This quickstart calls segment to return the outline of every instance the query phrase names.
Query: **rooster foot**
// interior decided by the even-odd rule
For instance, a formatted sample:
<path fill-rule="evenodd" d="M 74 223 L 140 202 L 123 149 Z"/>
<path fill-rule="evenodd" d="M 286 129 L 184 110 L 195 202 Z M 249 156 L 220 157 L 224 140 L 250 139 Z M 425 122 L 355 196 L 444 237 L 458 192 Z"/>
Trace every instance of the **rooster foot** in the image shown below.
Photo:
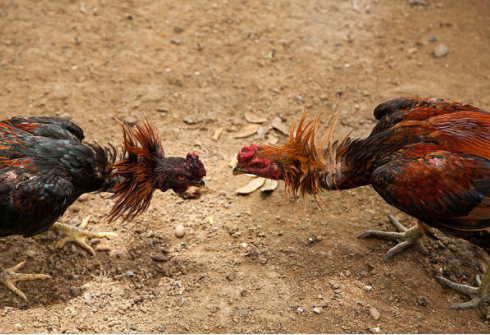
<path fill-rule="evenodd" d="M 429 254 L 428 253 L 427 249 L 424 247 L 422 239 L 423 233 L 417 225 L 409 229 L 403 226 L 396 218 L 389 214 L 389 218 L 391 222 L 400 232 L 388 232 L 380 231 L 368 230 L 357 237 L 360 238 L 376 238 L 395 241 L 400 242 L 388 251 L 385 257 L 385 261 L 392 257 L 394 255 L 402 251 L 407 247 L 411 245 L 414 245 L 418 247 L 419 251 L 425 255 Z"/>
<path fill-rule="evenodd" d="M 71 226 L 66 224 L 56 223 L 52 225 L 50 229 L 58 230 L 62 236 L 57 244 L 59 248 L 63 247 L 66 243 L 71 241 L 78 245 L 87 250 L 90 254 L 95 255 L 95 252 L 92 247 L 88 245 L 85 241 L 87 238 L 91 238 L 114 237 L 118 234 L 111 232 L 93 232 L 87 231 L 82 229 L 86 227 L 90 219 L 90 214 L 82 222 L 78 227 Z"/>
<path fill-rule="evenodd" d="M 6 269 L 0 266 L 0 284 L 2 284 L 8 289 L 26 301 L 28 300 L 24 293 L 19 290 L 15 285 L 16 282 L 21 281 L 40 279 L 49 279 L 53 277 L 45 274 L 28 274 L 16 273 L 15 271 L 21 268 L 26 262 L 24 261 L 11 268 Z"/>
<path fill-rule="evenodd" d="M 478 287 L 474 287 L 466 285 L 455 283 L 443 277 L 435 277 L 439 282 L 457 291 L 470 297 L 472 300 L 467 302 L 454 304 L 450 306 L 450 309 L 466 309 L 473 308 L 477 306 L 482 302 L 487 300 L 490 298 L 490 294 L 489 290 L 490 286 L 490 265 L 481 281 L 479 274 L 476 279 Z"/>

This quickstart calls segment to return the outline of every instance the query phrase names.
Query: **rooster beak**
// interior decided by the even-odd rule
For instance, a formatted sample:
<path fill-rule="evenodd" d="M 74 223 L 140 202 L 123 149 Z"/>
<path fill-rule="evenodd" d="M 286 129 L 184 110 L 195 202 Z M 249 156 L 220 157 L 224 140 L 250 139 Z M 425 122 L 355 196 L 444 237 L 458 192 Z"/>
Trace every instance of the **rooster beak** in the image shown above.
<path fill-rule="evenodd" d="M 245 173 L 242 169 L 241 167 L 237 166 L 235 166 L 233 170 L 233 175 L 240 175 Z"/>

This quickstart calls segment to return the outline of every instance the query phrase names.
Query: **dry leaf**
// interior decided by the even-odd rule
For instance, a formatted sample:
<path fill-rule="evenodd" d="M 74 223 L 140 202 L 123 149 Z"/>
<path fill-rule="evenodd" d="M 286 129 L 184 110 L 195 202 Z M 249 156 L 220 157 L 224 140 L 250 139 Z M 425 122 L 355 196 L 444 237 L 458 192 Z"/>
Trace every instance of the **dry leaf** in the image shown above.
<path fill-rule="evenodd" d="M 278 186 L 278 182 L 277 180 L 267 179 L 264 184 L 262 188 L 261 189 L 262 192 L 270 192 L 274 191 L 277 187 Z"/>
<path fill-rule="evenodd" d="M 258 177 L 249 182 L 248 184 L 240 188 L 235 191 L 238 194 L 242 194 L 244 195 L 249 194 L 255 191 L 261 187 L 265 182 L 265 178 L 259 177 Z"/>
<path fill-rule="evenodd" d="M 232 168 L 233 168 L 237 165 L 238 161 L 237 159 L 237 155 L 235 155 L 233 159 L 229 162 L 229 166 Z"/>
<path fill-rule="evenodd" d="M 259 123 L 259 124 L 267 121 L 267 119 L 265 117 L 259 116 L 251 112 L 246 112 L 245 114 L 245 118 L 248 122 L 253 123 Z"/>
<path fill-rule="evenodd" d="M 213 136 L 213 140 L 216 141 L 217 141 L 222 133 L 223 129 L 224 128 L 219 128 L 217 129 L 216 129 Z"/>
<path fill-rule="evenodd" d="M 235 133 L 234 137 L 237 138 L 243 138 L 248 137 L 255 134 L 260 127 L 260 125 L 256 124 L 248 124 L 245 126 L 236 133 Z"/>
<path fill-rule="evenodd" d="M 272 123 L 271 123 L 273 127 L 274 128 L 279 131 L 286 135 L 289 135 L 289 127 L 284 123 L 282 121 L 279 117 L 275 117 L 277 118 L 273 119 Z"/>
<path fill-rule="evenodd" d="M 270 133 L 267 137 L 266 142 L 267 144 L 274 145 L 278 142 L 278 138 L 271 134 Z"/>

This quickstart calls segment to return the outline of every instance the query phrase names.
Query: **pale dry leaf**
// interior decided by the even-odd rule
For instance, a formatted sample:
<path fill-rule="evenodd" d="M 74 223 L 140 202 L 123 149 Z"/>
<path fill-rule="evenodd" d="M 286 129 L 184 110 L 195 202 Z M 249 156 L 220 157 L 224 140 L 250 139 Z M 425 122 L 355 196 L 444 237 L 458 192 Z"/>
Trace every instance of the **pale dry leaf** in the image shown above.
<path fill-rule="evenodd" d="M 282 121 L 279 117 L 275 117 L 277 118 L 273 119 L 272 124 L 273 128 L 281 132 L 286 135 L 289 135 L 289 127 L 284 123 Z"/>
<path fill-rule="evenodd" d="M 234 134 L 234 138 L 245 138 L 254 135 L 260 127 L 260 125 L 256 124 L 248 124 L 246 125 L 236 133 Z"/>
<path fill-rule="evenodd" d="M 249 182 L 248 184 L 236 190 L 235 192 L 238 194 L 246 195 L 251 193 L 255 191 L 261 187 L 265 182 L 265 178 L 259 177 L 258 177 Z"/>
<path fill-rule="evenodd" d="M 248 122 L 252 123 L 256 123 L 258 124 L 266 122 L 267 120 L 265 117 L 259 116 L 251 112 L 246 112 L 245 114 L 245 118 Z"/>
<path fill-rule="evenodd" d="M 217 129 L 216 129 L 213 135 L 213 140 L 216 141 L 218 140 L 221 135 L 223 131 L 223 128 L 219 128 Z"/>
<path fill-rule="evenodd" d="M 229 161 L 229 165 L 232 169 L 233 168 L 237 165 L 238 161 L 237 159 L 237 155 L 236 154 L 230 162 Z"/>
<path fill-rule="evenodd" d="M 274 145 L 278 142 L 278 138 L 275 136 L 271 134 L 270 133 L 267 137 L 266 142 L 267 144 Z"/>
<path fill-rule="evenodd" d="M 278 186 L 278 182 L 277 180 L 267 179 L 264 184 L 262 188 L 261 189 L 262 192 L 270 192 L 274 191 L 277 187 Z"/>

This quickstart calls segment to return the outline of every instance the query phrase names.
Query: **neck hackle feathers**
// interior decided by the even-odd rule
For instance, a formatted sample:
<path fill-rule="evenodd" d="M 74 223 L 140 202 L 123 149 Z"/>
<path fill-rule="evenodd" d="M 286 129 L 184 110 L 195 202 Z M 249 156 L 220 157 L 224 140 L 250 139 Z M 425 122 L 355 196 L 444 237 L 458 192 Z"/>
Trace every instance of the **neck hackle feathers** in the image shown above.
<path fill-rule="evenodd" d="M 332 141 L 334 127 L 340 115 L 340 112 L 333 114 L 324 133 L 320 138 L 321 127 L 321 113 L 318 113 L 314 120 L 307 122 L 306 120 L 308 113 L 306 110 L 303 114 L 297 127 L 291 126 L 289 138 L 288 142 L 281 146 L 266 145 L 258 147 L 257 152 L 262 156 L 268 157 L 280 163 L 283 170 L 283 178 L 285 182 L 285 188 L 286 196 L 292 197 L 296 200 L 299 194 L 305 204 L 304 200 L 307 194 L 311 194 L 319 206 L 326 205 L 324 201 L 319 195 L 323 187 L 321 179 L 324 174 L 336 168 L 339 155 L 348 141 L 348 135 L 341 143 Z"/>
<path fill-rule="evenodd" d="M 121 126 L 123 133 L 123 148 L 125 152 L 124 158 L 112 165 L 113 170 L 111 177 L 123 179 L 112 188 L 114 193 L 112 197 L 117 200 L 109 215 L 109 222 L 123 216 L 125 220 L 130 220 L 147 210 L 150 204 L 153 194 L 157 187 L 157 180 L 155 180 L 155 168 L 158 164 L 158 161 L 164 157 L 164 152 L 161 140 L 156 130 L 149 120 L 145 119 L 142 124 L 137 124 L 133 128 L 117 119 Z"/>

